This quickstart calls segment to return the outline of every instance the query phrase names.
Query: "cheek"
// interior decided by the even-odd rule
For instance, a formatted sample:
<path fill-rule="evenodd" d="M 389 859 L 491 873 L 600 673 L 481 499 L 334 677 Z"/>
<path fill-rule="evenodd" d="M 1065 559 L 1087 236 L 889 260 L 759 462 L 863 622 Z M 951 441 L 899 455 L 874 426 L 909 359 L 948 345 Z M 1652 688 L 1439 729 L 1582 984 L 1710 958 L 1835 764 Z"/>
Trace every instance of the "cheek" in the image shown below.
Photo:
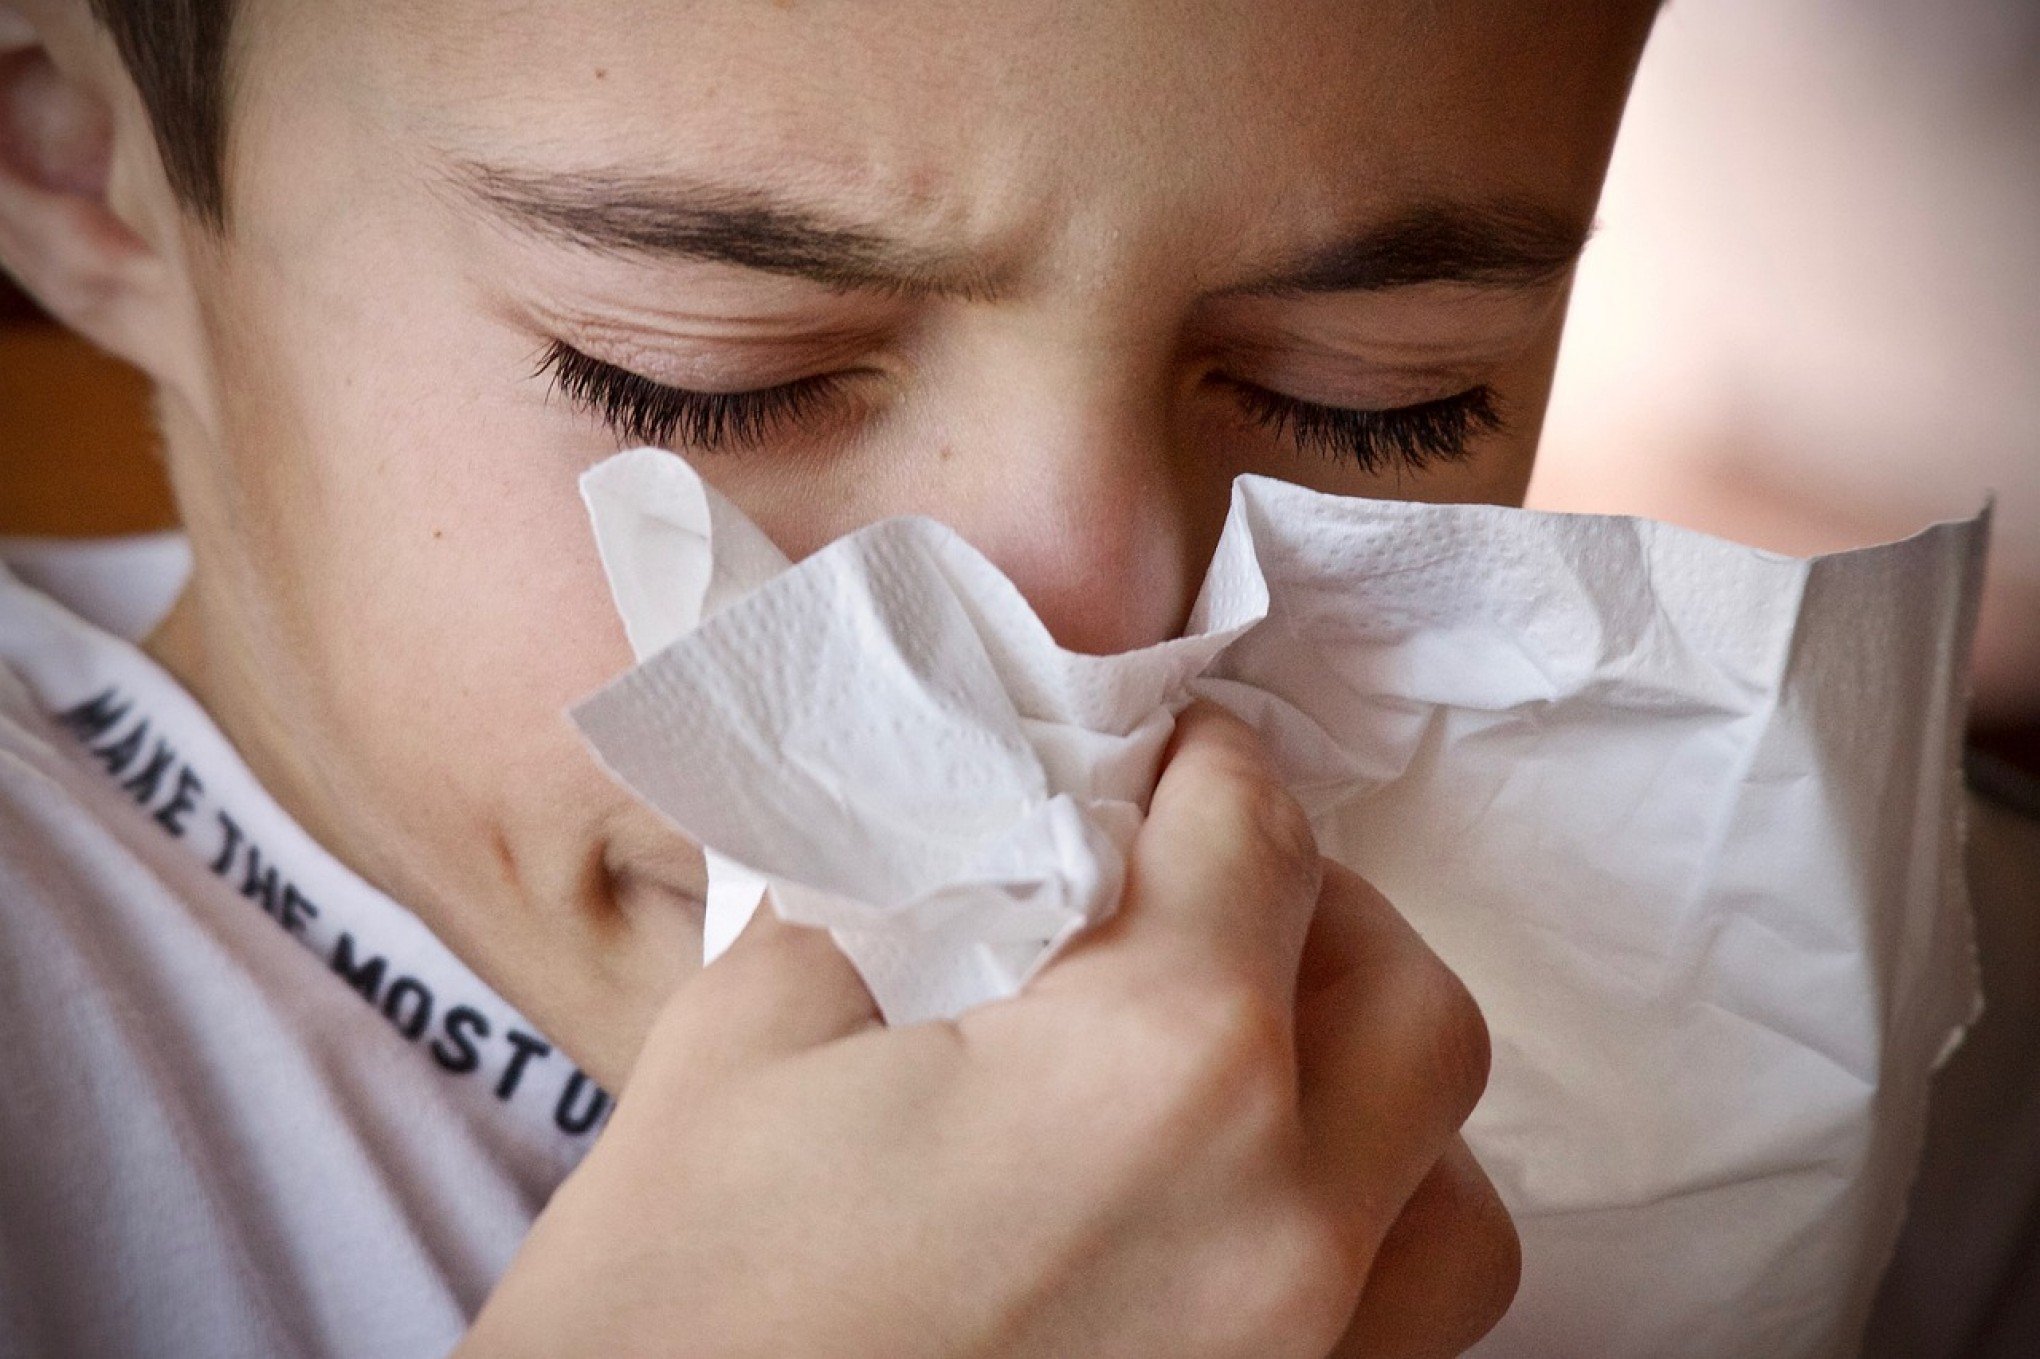
<path fill-rule="evenodd" d="M 287 658 L 265 682 L 292 739 L 323 762 L 315 776 L 408 836 L 471 834 L 547 807 L 586 810 L 619 797 L 581 749 L 561 711 L 630 664 L 576 488 L 587 452 L 559 442 L 527 388 L 528 356 L 453 297 L 435 295 L 435 270 L 366 269 L 278 272 L 273 291 L 238 286 L 231 373 L 220 384 L 234 395 L 223 440 L 233 475 L 239 581 L 271 635 L 254 654 Z M 347 282 L 376 276 L 380 297 L 362 298 Z"/>

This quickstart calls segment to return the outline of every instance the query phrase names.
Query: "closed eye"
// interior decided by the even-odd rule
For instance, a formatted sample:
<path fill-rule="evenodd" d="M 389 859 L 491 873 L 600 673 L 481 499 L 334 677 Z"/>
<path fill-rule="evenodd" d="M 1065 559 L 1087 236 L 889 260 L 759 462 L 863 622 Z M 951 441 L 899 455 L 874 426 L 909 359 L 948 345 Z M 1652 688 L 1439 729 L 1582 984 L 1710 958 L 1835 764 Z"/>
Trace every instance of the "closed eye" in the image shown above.
<path fill-rule="evenodd" d="M 1492 389 L 1484 384 L 1448 397 L 1402 407 L 1370 410 L 1331 406 L 1302 400 L 1231 378 L 1220 378 L 1236 395 L 1249 420 L 1294 443 L 1301 451 L 1351 463 L 1370 474 L 1393 467 L 1417 472 L 1436 463 L 1463 459 L 1477 437 L 1497 432 L 1503 424 Z"/>
<path fill-rule="evenodd" d="M 677 442 L 689 448 L 710 453 L 754 447 L 783 431 L 798 428 L 823 412 L 847 379 L 844 375 L 832 373 L 811 376 L 765 388 L 734 392 L 705 392 L 674 387 L 589 357 L 561 341 L 551 341 L 538 367 L 538 375 L 551 374 L 553 389 L 596 417 L 627 443 L 665 446 Z"/>
<path fill-rule="evenodd" d="M 829 414 L 851 380 L 850 373 L 821 373 L 768 387 L 734 392 L 707 392 L 671 386 L 589 356 L 558 340 L 547 345 L 536 375 L 550 375 L 553 390 L 600 421 L 625 443 L 683 447 L 711 454 L 756 448 L 779 436 L 803 431 Z M 1394 468 L 1411 472 L 1466 457 L 1476 439 L 1504 426 L 1492 388 L 1482 384 L 1445 398 L 1390 409 L 1351 409 L 1306 401 L 1235 378 L 1219 376 L 1212 379 L 1229 390 L 1249 422 L 1294 445 L 1301 452 L 1349 463 L 1368 473 Z"/>

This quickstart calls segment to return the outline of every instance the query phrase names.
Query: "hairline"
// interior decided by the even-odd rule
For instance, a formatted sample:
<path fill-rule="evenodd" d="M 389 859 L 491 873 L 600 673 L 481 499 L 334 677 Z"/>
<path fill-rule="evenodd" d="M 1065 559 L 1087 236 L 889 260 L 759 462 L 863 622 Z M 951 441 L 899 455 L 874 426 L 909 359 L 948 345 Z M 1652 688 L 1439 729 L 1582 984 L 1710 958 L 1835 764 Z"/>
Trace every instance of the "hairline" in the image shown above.
<path fill-rule="evenodd" d="M 92 13 L 111 38 L 147 112 L 163 169 L 174 196 L 201 224 L 223 232 L 227 222 L 227 171 L 232 89 L 231 51 L 238 0 L 90 0 Z"/>

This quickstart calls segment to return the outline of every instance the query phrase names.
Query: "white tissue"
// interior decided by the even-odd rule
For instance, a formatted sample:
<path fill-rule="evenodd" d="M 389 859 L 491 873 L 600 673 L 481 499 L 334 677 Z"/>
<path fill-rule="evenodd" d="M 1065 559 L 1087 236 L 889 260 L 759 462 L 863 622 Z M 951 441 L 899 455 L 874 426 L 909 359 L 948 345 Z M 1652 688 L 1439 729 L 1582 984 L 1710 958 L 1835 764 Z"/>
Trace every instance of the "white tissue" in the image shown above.
<path fill-rule="evenodd" d="M 597 466 L 582 481 L 605 567 L 640 665 L 574 710 L 585 736 L 616 776 L 709 851 L 711 957 L 767 892 L 784 917 L 830 929 L 894 1024 L 946 1014 L 1014 991 L 1071 936 L 1112 909 L 1175 714 L 1197 695 L 1220 701 L 1259 728 L 1330 853 L 1379 885 L 1474 991 L 1495 1035 L 1494 1077 L 1466 1135 L 1517 1216 L 1525 1243 L 1525 1285 L 1481 1355 L 1827 1355 L 1851 1350 L 1897 1226 L 1923 1126 L 1926 1076 L 1974 1011 L 1975 975 L 1958 852 L 1961 687 L 1986 523 L 1945 524 L 1890 546 L 1801 562 L 1640 520 L 1338 498 L 1244 476 L 1185 637 L 1111 658 L 1064 652 L 1006 577 L 945 526 L 909 518 L 864 528 L 794 565 L 675 455 L 640 449 Z"/>

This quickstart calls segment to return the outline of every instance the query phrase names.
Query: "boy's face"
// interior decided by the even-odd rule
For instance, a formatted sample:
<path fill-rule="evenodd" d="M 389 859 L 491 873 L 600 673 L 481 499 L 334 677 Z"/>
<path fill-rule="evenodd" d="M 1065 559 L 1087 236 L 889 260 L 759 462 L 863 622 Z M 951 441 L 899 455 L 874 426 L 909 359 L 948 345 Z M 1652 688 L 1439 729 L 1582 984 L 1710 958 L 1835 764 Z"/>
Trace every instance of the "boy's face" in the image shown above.
<path fill-rule="evenodd" d="M 185 231 L 204 354 L 167 403 L 174 478 L 198 555 L 193 589 L 152 645 L 207 701 L 275 792 L 331 847 L 421 915 L 598 1076 L 617 1082 L 653 1009 L 698 957 L 698 856 L 598 772 L 561 713 L 630 663 L 575 489 L 579 473 L 623 444 L 673 446 L 796 556 L 870 520 L 911 511 L 947 520 L 1006 570 L 1069 647 L 1121 651 L 1177 632 L 1223 520 L 1231 478 L 1252 471 L 1351 495 L 1514 502 L 1525 487 L 1558 341 L 1569 267 L 1588 223 L 1651 4 L 1474 0 L 935 0 L 746 2 L 251 0 L 237 33 L 227 236 Z M 762 400 L 673 397 L 664 387 L 723 394 L 782 388 Z"/>

